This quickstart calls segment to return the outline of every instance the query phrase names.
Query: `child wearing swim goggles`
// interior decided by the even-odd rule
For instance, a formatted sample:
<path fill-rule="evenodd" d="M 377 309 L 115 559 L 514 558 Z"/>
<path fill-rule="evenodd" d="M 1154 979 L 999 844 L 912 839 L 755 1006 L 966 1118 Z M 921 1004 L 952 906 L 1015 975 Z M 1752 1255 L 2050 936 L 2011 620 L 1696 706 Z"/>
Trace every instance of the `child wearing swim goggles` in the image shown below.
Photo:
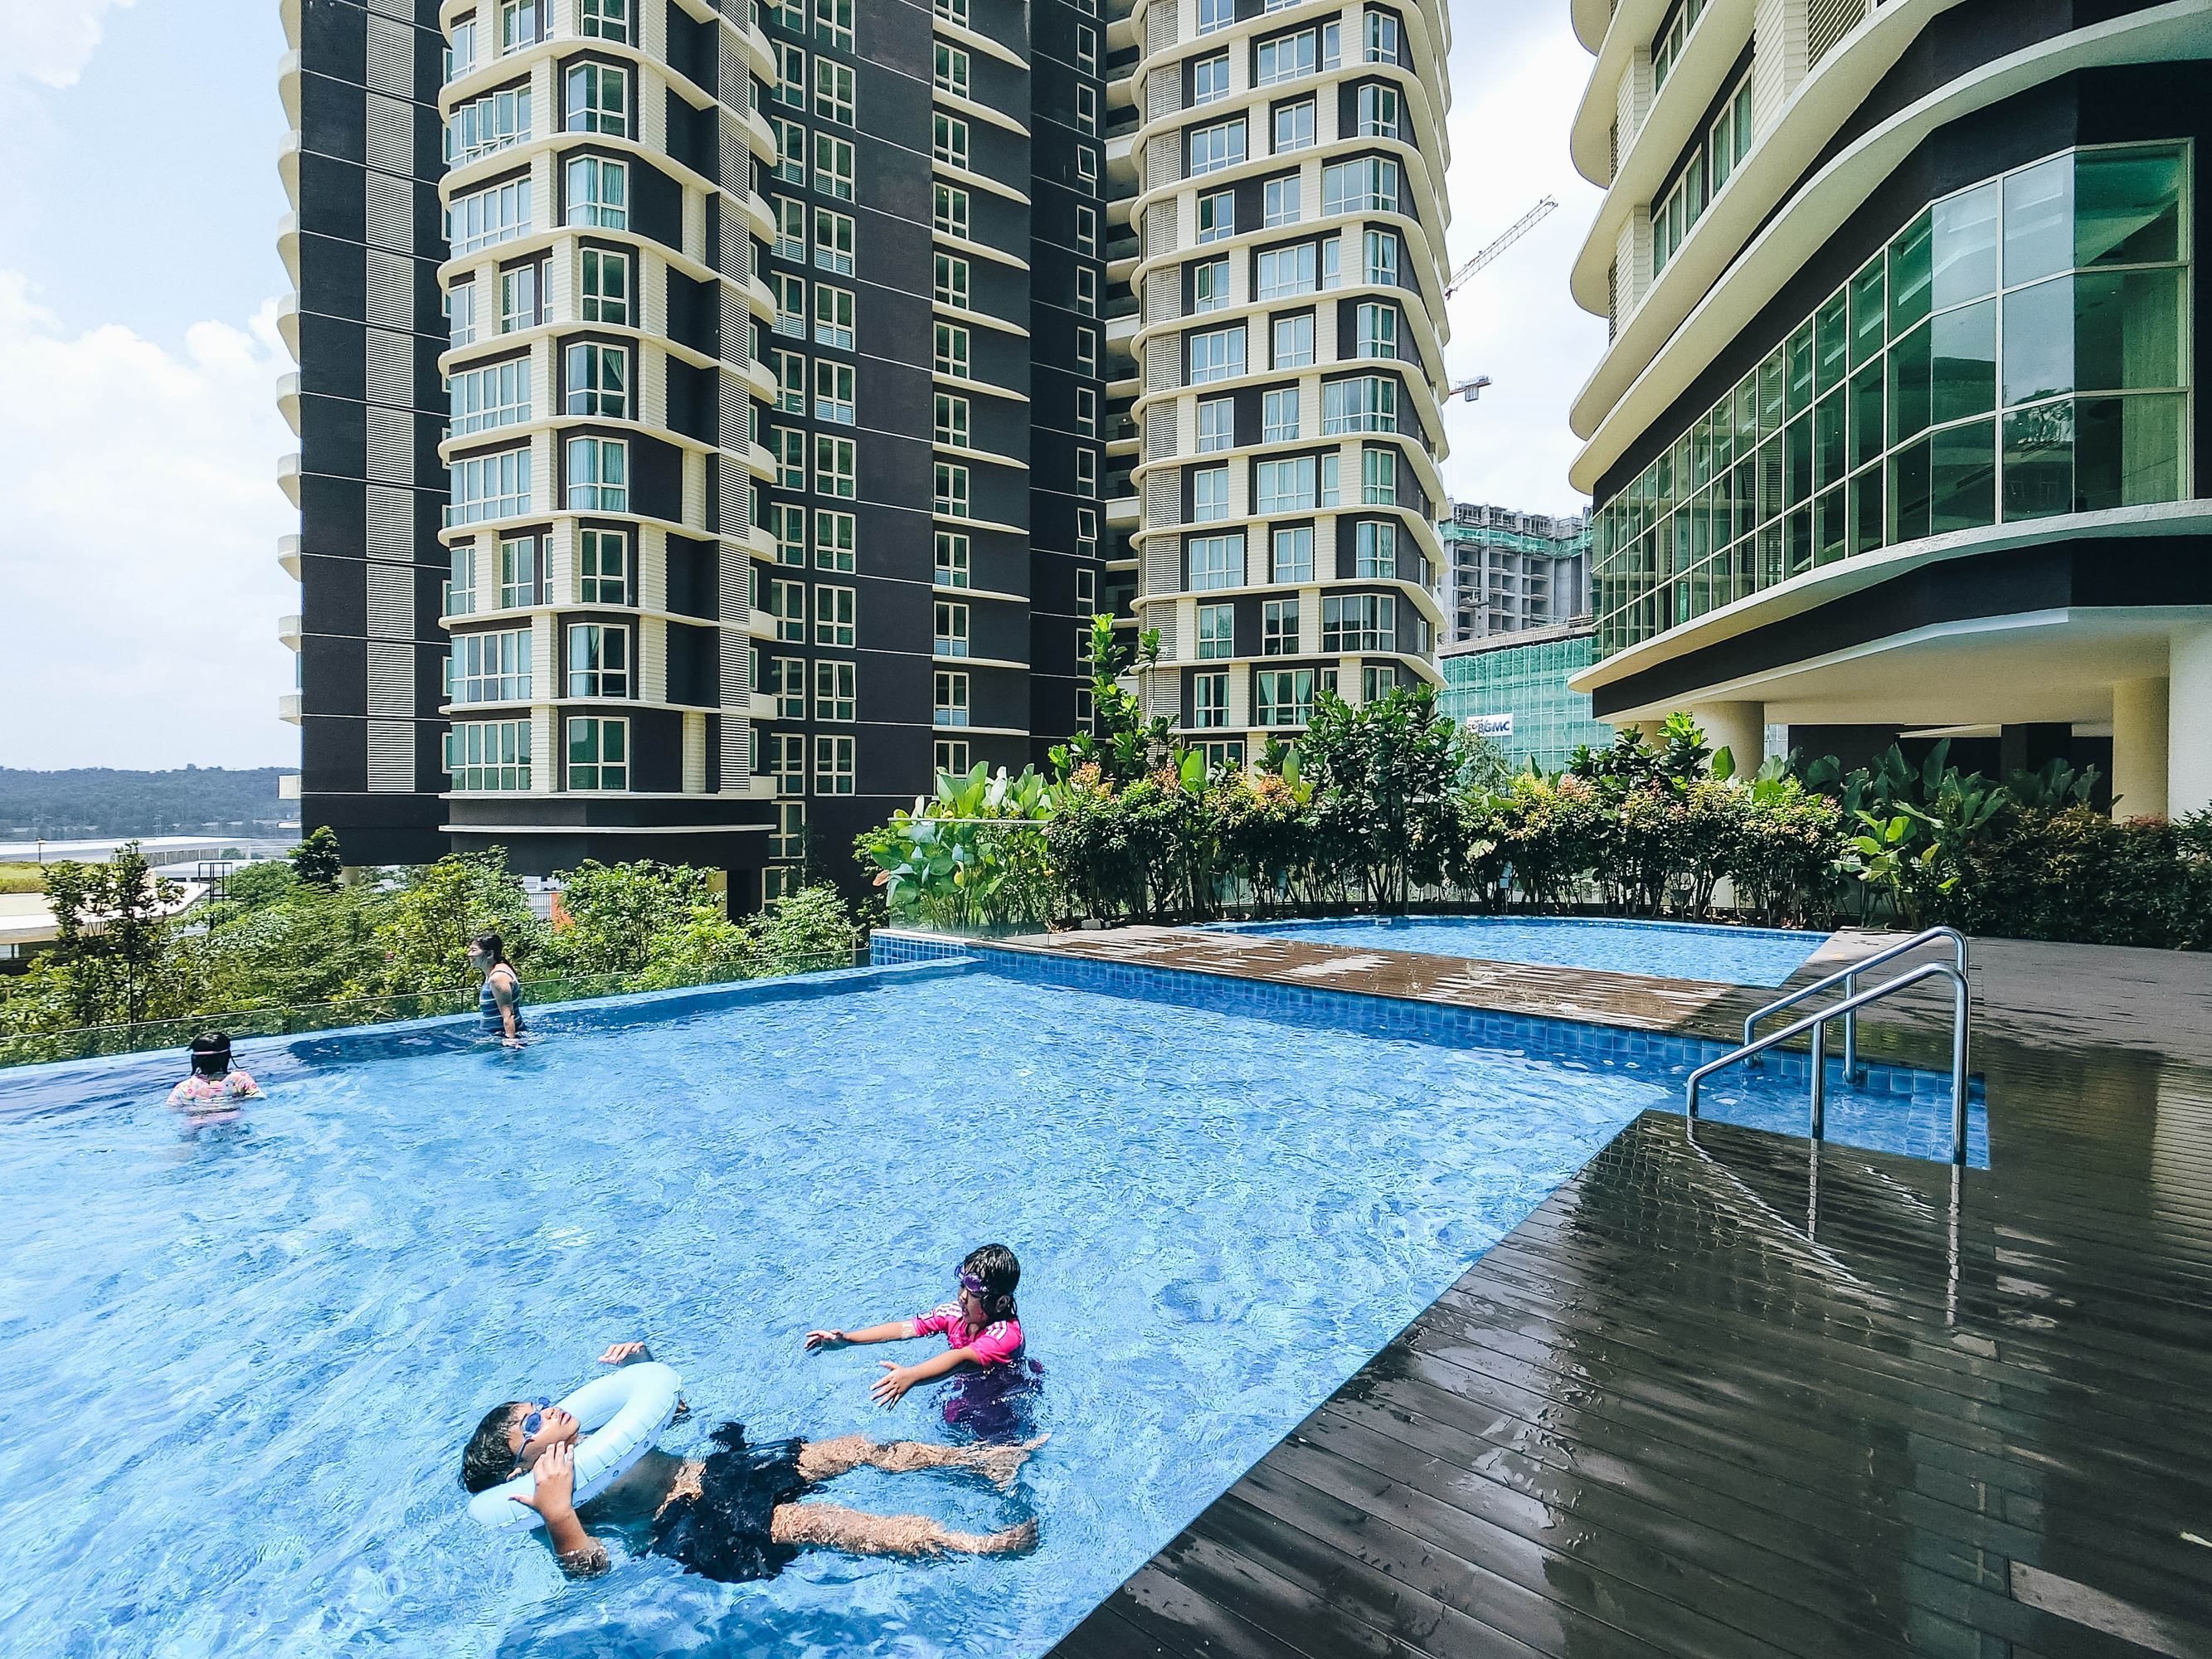
<path fill-rule="evenodd" d="M 884 1407 L 894 1406 L 914 1387 L 961 1371 L 1020 1370 L 1024 1355 L 1024 1339 L 1014 1295 L 1020 1279 L 1020 1265 L 1010 1248 L 994 1243 L 971 1251 L 957 1269 L 958 1291 L 956 1298 L 921 1316 L 853 1330 L 822 1329 L 809 1332 L 805 1341 L 808 1351 L 825 1351 L 850 1345 L 890 1342 L 942 1334 L 948 1346 L 942 1353 L 911 1366 L 881 1361 L 884 1374 L 872 1385 L 872 1397 Z"/>

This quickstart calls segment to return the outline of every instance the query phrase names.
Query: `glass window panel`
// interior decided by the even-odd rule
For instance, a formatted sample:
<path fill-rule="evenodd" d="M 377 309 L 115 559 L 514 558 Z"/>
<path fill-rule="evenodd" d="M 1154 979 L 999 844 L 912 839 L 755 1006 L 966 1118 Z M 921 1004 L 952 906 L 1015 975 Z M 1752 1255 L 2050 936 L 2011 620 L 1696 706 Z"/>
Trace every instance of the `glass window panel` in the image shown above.
<path fill-rule="evenodd" d="M 1846 295 L 1839 289 L 1816 313 L 1815 323 L 1817 392 L 1825 393 L 1842 380 L 1845 369 L 1849 346 Z"/>
<path fill-rule="evenodd" d="M 1786 501 L 1791 506 L 1798 505 L 1810 498 L 1813 488 L 1813 421 L 1808 415 L 1793 421 L 1783 434 L 1785 470 Z"/>
<path fill-rule="evenodd" d="M 1813 508 L 1808 505 L 1798 507 L 1789 515 L 1786 520 L 1789 573 L 1791 576 L 1801 574 L 1813 567 Z"/>
<path fill-rule="evenodd" d="M 1855 373 L 1850 384 L 1850 465 L 1854 470 L 1880 458 L 1883 449 L 1885 386 L 1883 362 L 1876 359 Z"/>
<path fill-rule="evenodd" d="M 1930 471 L 1931 532 L 1938 535 L 1985 526 L 1995 521 L 1995 424 L 1985 420 L 1941 430 L 1932 435 Z"/>
<path fill-rule="evenodd" d="M 2008 294 L 2003 297 L 2003 400 L 2007 406 L 2033 402 L 2074 389 L 2074 299 L 2072 281 L 2060 277 Z"/>
<path fill-rule="evenodd" d="M 1892 542 L 1904 542 L 1924 538 L 1929 532 L 1929 441 L 1923 438 L 1893 453 L 1887 462 L 1888 490 L 1892 509 Z"/>
<path fill-rule="evenodd" d="M 2184 475 L 2185 399 L 2177 395 L 2079 399 L 2076 409 L 2077 431 L 2075 507 L 2079 512 L 2181 499 Z"/>
<path fill-rule="evenodd" d="M 1840 485 L 1826 492 L 1818 500 L 1816 520 L 1817 544 L 1814 561 L 1822 566 L 1842 558 L 1846 551 L 1848 532 L 1847 510 L 1848 489 Z"/>
<path fill-rule="evenodd" d="M 1786 373 L 1784 352 L 1778 350 L 1762 363 L 1758 372 L 1758 396 L 1759 430 L 1762 438 L 1778 432 L 1783 423 Z"/>
<path fill-rule="evenodd" d="M 1877 465 L 1856 476 L 1850 483 L 1850 526 L 1848 553 L 1854 556 L 1874 550 L 1882 545 L 1885 526 L 1882 469 Z"/>
<path fill-rule="evenodd" d="M 1996 252 L 1999 185 L 1995 180 L 1932 207 L 1932 304 L 1937 311 L 1990 294 L 1996 286 L 1997 264 Z"/>
<path fill-rule="evenodd" d="M 1788 342 L 1787 396 L 1787 413 L 1793 416 L 1809 408 L 1813 395 L 1814 368 L 1814 329 L 1809 322 L 1798 331 Z"/>
<path fill-rule="evenodd" d="M 2011 521 L 2044 517 L 2069 511 L 2073 492 L 2073 403 L 2063 399 L 2034 408 L 2012 411 L 2004 416 L 2004 452 L 2002 459 L 2002 505 L 2004 520 Z"/>
<path fill-rule="evenodd" d="M 1929 424 L 1931 389 L 1930 342 L 1933 329 L 1923 325 L 1893 346 L 1887 358 L 1890 398 L 1890 442 L 1896 443 L 1917 434 Z"/>
<path fill-rule="evenodd" d="M 1731 416 L 1735 454 L 1741 456 L 1747 454 L 1759 436 L 1757 416 L 1757 377 L 1755 372 L 1741 381 L 1734 394 Z"/>
<path fill-rule="evenodd" d="M 1989 300 L 1936 317 L 1932 324 L 1932 416 L 1937 423 L 1988 411 L 1995 406 L 1996 301 Z"/>
<path fill-rule="evenodd" d="M 1923 214 L 1890 243 L 1889 251 L 1888 333 L 1893 340 L 1929 315 L 1931 283 L 1930 248 L 1931 231 L 1929 215 Z"/>
<path fill-rule="evenodd" d="M 2008 288 L 2034 281 L 2066 270 L 2071 262 L 2073 238 L 2073 155 L 2064 154 L 2008 176 L 2002 181 L 2003 212 L 2002 281 Z"/>
<path fill-rule="evenodd" d="M 2088 391 L 2164 389 L 2182 385 L 2180 320 L 2181 271 L 2172 270 L 2087 274 L 2074 278 L 2074 386 Z M 2008 363 L 2008 388 L 2012 384 Z"/>
<path fill-rule="evenodd" d="M 2123 150 L 2081 152 L 2075 159 L 2075 264 L 2081 266 L 2165 261 L 2179 258 L 2183 161 L 2182 150 L 2133 148 Z"/>
<path fill-rule="evenodd" d="M 1841 479 L 1846 470 L 1846 398 L 1840 392 L 1823 398 L 1814 410 L 1815 489 L 1824 489 Z"/>
<path fill-rule="evenodd" d="M 1747 458 L 1737 464 L 1732 474 L 1734 509 L 1733 536 L 1737 537 L 1748 536 L 1757 523 L 1753 461 Z"/>
<path fill-rule="evenodd" d="M 1784 473 L 1782 454 L 1783 441 L 1778 434 L 1765 440 L 1759 447 L 1757 458 L 1758 491 L 1757 511 L 1759 519 L 1763 522 L 1778 517 L 1784 508 L 1783 485 Z"/>
<path fill-rule="evenodd" d="M 1855 277 L 1850 288 L 1850 364 L 1856 368 L 1880 353 L 1885 340 L 1885 281 L 1883 262 L 1879 256 Z"/>

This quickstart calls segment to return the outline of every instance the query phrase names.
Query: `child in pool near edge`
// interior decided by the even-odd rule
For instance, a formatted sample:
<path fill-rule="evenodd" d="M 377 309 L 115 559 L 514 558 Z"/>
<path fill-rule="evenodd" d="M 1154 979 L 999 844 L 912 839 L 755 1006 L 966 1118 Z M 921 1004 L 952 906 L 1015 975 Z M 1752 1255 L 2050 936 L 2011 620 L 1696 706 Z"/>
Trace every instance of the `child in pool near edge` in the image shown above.
<path fill-rule="evenodd" d="M 957 1270 L 957 1297 L 921 1316 L 853 1330 L 820 1329 L 809 1332 L 804 1342 L 810 1352 L 944 1334 L 947 1347 L 935 1357 L 908 1366 L 886 1360 L 871 1390 L 872 1397 L 884 1407 L 894 1406 L 914 1387 L 957 1373 L 968 1374 L 971 1382 L 945 1407 L 947 1424 L 969 1428 L 987 1440 L 1017 1431 L 1013 1397 L 1042 1367 L 1027 1359 L 1015 1296 L 1022 1269 L 1010 1248 L 994 1243 L 972 1250 Z"/>
<path fill-rule="evenodd" d="M 191 1073 L 173 1087 L 167 1098 L 167 1105 L 198 1116 L 235 1111 L 238 1100 L 261 1097 L 262 1092 L 248 1072 L 233 1068 L 230 1038 L 222 1032 L 210 1030 L 198 1035 L 189 1047 Z"/>

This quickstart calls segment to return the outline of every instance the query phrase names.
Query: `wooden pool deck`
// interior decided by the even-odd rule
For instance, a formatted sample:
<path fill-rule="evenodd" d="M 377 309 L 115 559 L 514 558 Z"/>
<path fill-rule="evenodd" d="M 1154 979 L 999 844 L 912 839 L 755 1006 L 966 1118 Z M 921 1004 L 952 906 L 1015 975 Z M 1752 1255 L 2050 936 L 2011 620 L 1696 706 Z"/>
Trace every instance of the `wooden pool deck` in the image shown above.
<path fill-rule="evenodd" d="M 1287 1659 L 1784 1655 L 1844 1659 L 1883 1655 L 2212 1657 L 2212 959 L 2166 953 L 1976 942 L 1977 1068 L 1987 1079 L 1991 1168 L 1971 1170 L 1649 1112 L 1627 1128 L 1079 1626 L 1054 1650 L 1058 1659 Z M 1726 1035 L 1768 993 L 1320 947 L 1271 936 L 1128 928 L 1024 942 L 1029 948 L 1706 1035 Z M 1869 1024 L 1869 1054 L 1933 1058 L 1938 1027 L 1917 1007 Z M 1803 978 L 1870 948 L 1863 936 L 1839 935 Z"/>

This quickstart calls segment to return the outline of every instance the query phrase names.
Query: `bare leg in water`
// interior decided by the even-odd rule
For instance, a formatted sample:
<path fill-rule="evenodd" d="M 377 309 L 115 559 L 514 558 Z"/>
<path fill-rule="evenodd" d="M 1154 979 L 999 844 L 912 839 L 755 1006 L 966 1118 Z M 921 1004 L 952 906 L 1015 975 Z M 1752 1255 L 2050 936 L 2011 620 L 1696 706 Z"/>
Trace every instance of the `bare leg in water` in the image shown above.
<path fill-rule="evenodd" d="M 877 1516 L 825 1502 L 776 1505 L 771 1516 L 771 1536 L 777 1544 L 823 1547 L 852 1553 L 929 1558 L 950 1553 L 988 1555 L 1024 1553 L 1036 1547 L 1038 1528 L 1034 1518 L 992 1534 L 955 1532 L 931 1517 L 913 1515 Z"/>
<path fill-rule="evenodd" d="M 954 1446 L 908 1442 L 875 1443 L 861 1434 L 802 1444 L 798 1457 L 799 1473 L 811 1482 L 823 1482 L 864 1466 L 895 1474 L 945 1468 L 966 1469 L 983 1474 L 1002 1491 L 1011 1490 L 1021 1465 L 1050 1437 L 1045 1435 L 1016 1446 Z"/>

